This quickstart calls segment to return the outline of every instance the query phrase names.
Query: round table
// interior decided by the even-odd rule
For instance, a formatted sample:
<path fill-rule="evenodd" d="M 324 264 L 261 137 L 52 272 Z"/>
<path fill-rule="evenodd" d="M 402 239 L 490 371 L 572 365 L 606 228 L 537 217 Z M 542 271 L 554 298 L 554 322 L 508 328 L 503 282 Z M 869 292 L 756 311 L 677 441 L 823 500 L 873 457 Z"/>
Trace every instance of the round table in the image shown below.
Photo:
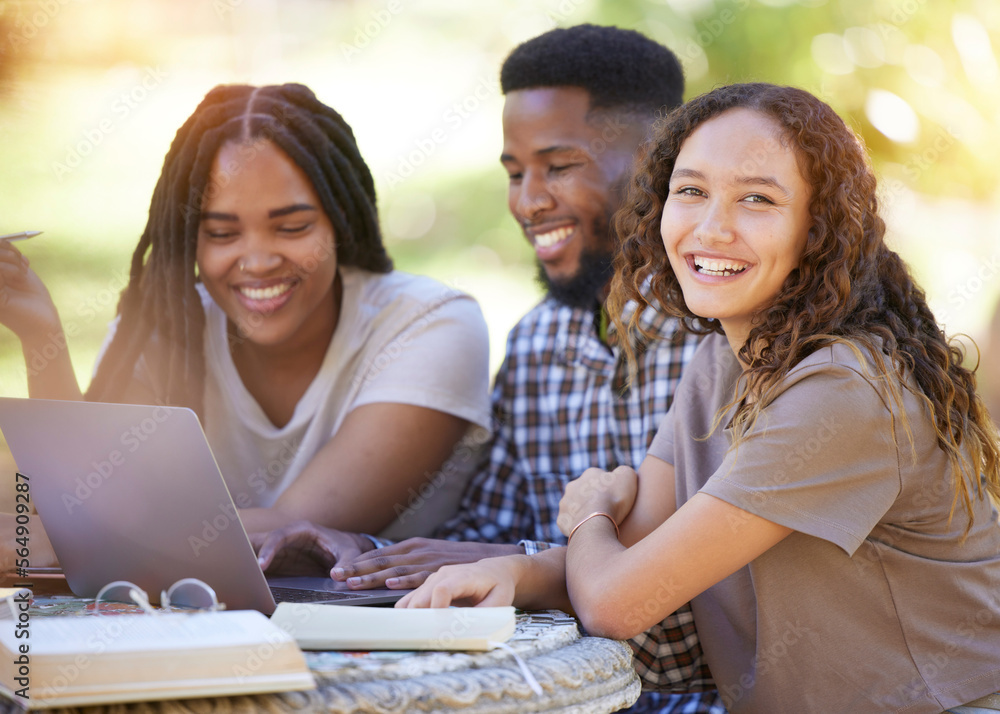
<path fill-rule="evenodd" d="M 375 653 L 359 659 L 357 666 L 342 666 L 343 653 L 306 653 L 309 664 L 317 678 L 319 690 L 301 695 L 304 700 L 318 700 L 317 712 L 423 712 L 450 711 L 518 714 L 525 712 L 611 712 L 630 706 L 639 695 L 640 685 L 631 663 L 633 653 L 625 643 L 594 637 L 581 637 L 575 619 L 556 611 L 541 613 L 519 614 L 516 633 L 507 644 L 519 654 L 543 690 L 542 696 L 535 695 L 510 654 L 500 649 L 479 653 L 427 653 L 391 658 L 393 653 Z M 383 662 L 370 658 L 381 654 Z"/>
<path fill-rule="evenodd" d="M 520 656 L 542 689 L 542 695 L 535 694 L 511 653 L 499 648 L 486 652 L 306 652 L 306 659 L 318 685 L 316 690 L 262 695 L 162 701 L 87 707 L 79 711 L 121 714 L 128 712 L 183 714 L 225 714 L 229 712 L 298 712 L 302 714 L 405 714 L 431 712 L 453 712 L 526 714 L 530 712 L 590 713 L 611 712 L 630 706 L 640 695 L 640 683 L 632 665 L 632 651 L 625 642 L 581 635 L 575 619 L 559 611 L 518 613 L 516 632 L 507 644 Z M 75 598 L 37 598 L 32 613 L 42 616 L 83 614 L 83 601 Z M 11 701 L 0 701 L 0 713 L 19 711 Z"/>

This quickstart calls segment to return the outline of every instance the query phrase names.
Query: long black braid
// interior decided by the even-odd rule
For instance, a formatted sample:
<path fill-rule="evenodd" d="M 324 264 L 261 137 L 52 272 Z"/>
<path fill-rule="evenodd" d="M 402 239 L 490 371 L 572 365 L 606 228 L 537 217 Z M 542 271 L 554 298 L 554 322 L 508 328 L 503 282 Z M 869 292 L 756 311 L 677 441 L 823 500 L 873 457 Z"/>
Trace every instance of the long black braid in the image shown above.
<path fill-rule="evenodd" d="M 334 229 L 338 263 L 383 273 L 392 270 L 392 263 L 385 250 L 378 222 L 373 178 L 357 147 L 351 128 L 336 111 L 320 102 L 306 86 L 294 84 L 276 86 L 220 86 L 211 90 L 176 134 L 153 193 L 148 221 L 131 261 L 130 279 L 119 304 L 120 323 L 85 397 L 92 401 L 121 401 L 140 357 L 145 353 L 154 372 L 156 397 L 165 404 L 187 406 L 202 414 L 205 377 L 203 333 L 206 318 L 196 286 L 196 247 L 202 207 L 218 186 L 210 182 L 210 169 L 221 146 L 227 142 L 240 142 L 252 158 L 255 142 L 272 141 L 307 174 Z M 238 166 L 227 167 L 211 181 L 225 181 L 227 172 L 239 172 Z"/>

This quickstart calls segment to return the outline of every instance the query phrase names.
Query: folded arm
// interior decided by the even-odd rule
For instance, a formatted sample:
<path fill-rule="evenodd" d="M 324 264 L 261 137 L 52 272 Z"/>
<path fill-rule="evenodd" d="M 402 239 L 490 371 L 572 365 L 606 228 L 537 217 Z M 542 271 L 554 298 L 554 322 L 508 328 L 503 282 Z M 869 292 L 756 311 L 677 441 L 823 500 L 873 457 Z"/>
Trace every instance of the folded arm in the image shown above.
<path fill-rule="evenodd" d="M 658 622 L 694 597 L 750 562 L 789 535 L 792 530 L 700 492 L 659 524 L 654 530 L 629 548 L 619 542 L 609 519 L 595 518 L 583 524 L 575 534 L 568 549 L 566 565 L 567 586 L 575 611 L 589 632 L 618 639 L 633 637 Z M 624 525 L 623 541 L 628 542 L 658 520 L 667 500 L 638 498 Z M 673 493 L 673 466 L 651 456 L 645 459 L 639 470 L 639 483 L 670 484 Z M 616 506 L 612 497 L 597 490 L 588 504 L 592 509 L 613 512 Z"/>
<path fill-rule="evenodd" d="M 309 520 L 319 525 L 344 531 L 376 533 L 386 527 L 408 503 L 409 489 L 418 489 L 440 467 L 468 427 L 468 422 L 458 417 L 428 408 L 396 403 L 375 403 L 358 407 L 347 416 L 335 435 L 324 445 L 295 481 L 285 490 L 272 507 L 243 509 L 241 515 L 248 532 L 272 531 L 300 520 Z"/>
<path fill-rule="evenodd" d="M 485 560 L 477 564 L 443 568 L 400 602 L 403 607 L 443 607 L 453 604 L 513 604 L 527 608 L 559 608 L 574 611 L 589 632 L 617 639 L 628 639 L 648 629 L 696 595 L 738 570 L 790 534 L 793 530 L 754 515 L 709 495 L 698 494 L 674 512 L 674 467 L 654 457 L 646 457 L 637 473 L 626 466 L 609 473 L 593 468 L 571 483 L 560 507 L 560 526 L 567 533 L 580 524 L 567 548 L 552 549 L 533 556 L 512 556 Z M 609 517 L 584 518 L 595 512 L 607 513 Z M 621 543 L 616 535 L 615 523 L 621 522 Z"/>

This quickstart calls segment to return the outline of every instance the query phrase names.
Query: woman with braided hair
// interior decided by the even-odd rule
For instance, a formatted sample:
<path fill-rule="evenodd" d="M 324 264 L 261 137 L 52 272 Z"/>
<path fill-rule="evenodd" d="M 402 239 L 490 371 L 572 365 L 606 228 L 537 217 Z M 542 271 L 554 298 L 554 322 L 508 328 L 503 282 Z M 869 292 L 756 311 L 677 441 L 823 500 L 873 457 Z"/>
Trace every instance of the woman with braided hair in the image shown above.
<path fill-rule="evenodd" d="M 153 194 L 148 222 L 132 258 L 130 279 L 86 397 L 90 400 L 188 406 L 198 413 L 248 532 L 264 532 L 304 518 L 348 532 L 379 532 L 392 524 L 400 535 L 419 534 L 447 516 L 456 487 L 447 482 L 457 471 L 440 467 L 471 424 L 489 426 L 486 327 L 474 299 L 431 280 L 394 271 L 381 239 L 373 180 L 345 120 L 302 85 L 222 86 L 213 89 L 175 135 Z M 38 340 L 62 331 L 58 314 L 43 284 L 12 245 L 0 243 L 0 321 L 19 335 L 27 355 Z M 28 376 L 30 397 L 81 399 L 66 353 L 44 370 Z M 410 498 L 440 468 L 432 497 L 419 509 L 408 509 Z M 359 548 L 346 536 L 341 557 Z M 33 548 L 33 564 L 42 556 Z"/>
<path fill-rule="evenodd" d="M 765 84 L 742 84 L 715 89 L 667 115 L 640 163 L 616 225 L 622 241 L 608 307 L 620 330 L 636 329 L 638 315 L 650 304 L 681 318 L 689 328 L 705 335 L 680 381 L 673 403 L 639 468 L 590 469 L 567 487 L 557 519 L 570 544 L 532 556 L 506 556 L 440 570 L 399 603 L 403 606 L 446 606 L 453 601 L 532 608 L 572 607 L 591 633 L 622 639 L 634 636 L 690 600 L 704 654 L 730 712 L 897 712 L 937 714 L 952 707 L 963 714 L 997 708 L 990 693 L 1000 690 L 1000 442 L 960 350 L 947 341 L 901 258 L 886 245 L 873 172 L 861 143 L 831 108 L 804 90 Z M 624 325 L 620 315 L 630 299 L 640 305 Z"/>

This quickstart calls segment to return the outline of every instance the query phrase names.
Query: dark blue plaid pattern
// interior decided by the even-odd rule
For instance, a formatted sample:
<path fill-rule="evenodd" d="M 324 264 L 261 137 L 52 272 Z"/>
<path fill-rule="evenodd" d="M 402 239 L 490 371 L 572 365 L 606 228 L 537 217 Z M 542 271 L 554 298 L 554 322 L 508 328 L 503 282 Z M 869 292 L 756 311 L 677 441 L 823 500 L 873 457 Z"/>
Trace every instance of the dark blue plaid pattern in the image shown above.
<path fill-rule="evenodd" d="M 691 359 L 698 339 L 679 330 L 677 322 L 649 306 L 641 316 L 640 325 L 653 337 L 637 339 L 637 374 L 629 386 L 627 362 L 621 352 L 610 348 L 598 338 L 594 312 L 546 299 L 521 319 L 508 337 L 505 359 L 496 378 L 493 395 L 494 434 L 463 497 L 457 516 L 437 529 L 436 538 L 501 543 L 523 542 L 528 553 L 567 542 L 555 523 L 559 504 L 566 483 L 594 465 L 610 471 L 620 464 L 639 466 L 669 406 L 683 366 Z M 713 680 L 704 661 L 689 608 L 685 606 L 662 623 L 632 641 L 636 668 L 646 689 L 697 694 L 659 697 L 663 706 L 655 711 L 688 712 L 718 712 Z M 649 698 L 644 696 L 637 705 L 648 711 Z"/>

